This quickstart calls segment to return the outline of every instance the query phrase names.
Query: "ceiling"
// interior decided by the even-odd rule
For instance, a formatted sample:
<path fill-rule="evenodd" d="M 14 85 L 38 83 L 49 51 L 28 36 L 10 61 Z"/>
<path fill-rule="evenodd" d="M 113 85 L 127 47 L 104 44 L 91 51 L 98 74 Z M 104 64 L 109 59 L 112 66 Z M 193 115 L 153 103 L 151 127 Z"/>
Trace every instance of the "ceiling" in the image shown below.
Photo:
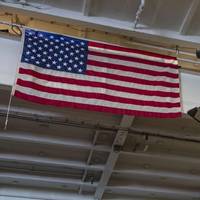
<path fill-rule="evenodd" d="M 142 200 L 200 200 L 200 194 L 200 144 L 200 125 L 186 115 L 179 119 L 156 119 L 131 117 L 67 108 L 63 109 L 35 104 L 13 98 L 7 130 L 4 130 L 4 125 L 10 89 L 2 87 L 0 93 L 0 200 L 22 200 L 26 199 L 55 200 L 78 200 L 99 199 Z M 70 0 L 31 0 L 29 6 L 25 5 L 1 2 L 0 11 L 26 14 L 38 19 L 82 25 L 101 30 L 139 38 L 143 40 L 150 40 L 182 46 L 182 49 L 200 45 L 200 27 L 198 23 L 200 19 L 200 6 L 198 0 L 146 0 L 144 8 L 139 16 L 135 29 L 134 24 L 141 0 L 108 0 L 79 0 L 74 1 Z"/>
<path fill-rule="evenodd" d="M 65 22 L 81 23 L 87 25 L 93 26 L 105 30 L 119 33 L 126 34 L 130 36 L 146 37 L 151 38 L 157 37 L 166 38 L 175 41 L 187 42 L 195 44 L 199 44 L 200 28 L 199 22 L 200 18 L 200 5 L 199 0 L 175 0 L 177 1 L 169 0 L 127 0 L 110 0 L 109 3 L 105 0 L 75 0 L 77 1 L 69 0 L 35 0 L 21 1 L 29 3 L 24 5 L 18 4 L 8 3 L 4 3 L 12 0 L 1 0 L 1 9 L 11 10 L 14 11 L 29 12 L 32 17 L 46 18 L 46 19 Z M 138 9 L 142 1 L 144 3 L 143 8 L 139 13 Z M 136 19 L 138 15 L 137 26 L 133 27 Z"/>
<path fill-rule="evenodd" d="M 200 159 L 199 155 L 200 147 L 200 125 L 189 117 L 185 116 L 179 119 L 161 119 L 124 117 L 119 115 L 115 115 L 68 108 L 63 109 L 35 104 L 17 99 L 13 99 L 7 130 L 4 130 L 4 126 L 7 104 L 9 97 L 9 91 L 1 89 L 0 111 L 0 198 L 11 200 L 15 197 L 20 200 L 29 199 L 53 200 L 98 199 L 150 200 L 154 199 L 169 200 L 198 200 L 200 197 Z"/>

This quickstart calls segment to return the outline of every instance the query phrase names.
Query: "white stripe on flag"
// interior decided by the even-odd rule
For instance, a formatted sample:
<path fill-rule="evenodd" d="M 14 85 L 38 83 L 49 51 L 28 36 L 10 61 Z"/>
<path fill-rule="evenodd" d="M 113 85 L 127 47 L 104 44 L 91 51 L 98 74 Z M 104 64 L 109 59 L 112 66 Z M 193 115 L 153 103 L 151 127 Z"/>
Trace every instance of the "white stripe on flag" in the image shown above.
<path fill-rule="evenodd" d="M 42 86 L 51 87 L 49 88 L 65 89 L 73 91 L 78 91 L 94 93 L 105 94 L 116 97 L 121 97 L 125 98 L 141 100 L 146 101 L 165 102 L 177 103 L 180 102 L 180 98 L 161 97 L 155 96 L 141 95 L 132 93 L 122 92 L 117 91 L 113 90 L 96 87 L 84 86 L 66 83 L 61 83 L 49 81 L 44 80 L 36 78 L 30 75 L 24 74 L 19 74 L 18 79 L 20 79 L 22 80 L 36 83 Z"/>
<path fill-rule="evenodd" d="M 154 91 L 168 92 L 179 93 L 179 88 L 173 88 L 162 86 L 157 86 L 145 85 L 136 83 L 132 83 L 128 82 L 115 80 L 111 79 L 93 76 L 90 76 L 81 74 L 77 74 L 59 71 L 48 69 L 43 68 L 39 67 L 29 64 L 25 63 L 21 63 L 21 67 L 19 68 L 29 69 L 43 74 L 55 76 L 62 78 L 60 79 L 67 77 L 65 78 L 69 78 L 79 80 L 95 82 L 104 83 L 117 86 L 121 86 L 129 88 L 139 89 L 143 90 Z"/>
<path fill-rule="evenodd" d="M 89 46 L 89 50 L 97 52 L 107 53 L 115 55 L 119 55 L 131 57 L 143 59 L 151 61 L 155 61 L 163 63 L 172 64 L 177 65 L 178 63 L 176 59 L 161 58 L 159 57 L 152 56 L 136 53 L 121 51 L 115 50 L 104 48 Z"/>
<path fill-rule="evenodd" d="M 177 73 L 178 70 L 173 68 L 167 67 L 162 67 L 145 64 L 137 62 L 128 61 L 116 59 L 109 58 L 101 56 L 96 56 L 89 54 L 88 57 L 89 61 L 90 60 L 96 61 L 103 62 L 111 64 L 116 64 L 124 66 L 132 67 L 140 69 L 153 70 L 151 71 L 162 72 L 169 72 L 174 74 L 178 74 Z"/>
<path fill-rule="evenodd" d="M 44 98 L 47 100 L 55 100 L 69 102 L 77 103 L 82 104 L 87 104 L 92 105 L 103 106 L 113 108 L 117 108 L 127 110 L 131 110 L 149 112 L 169 113 L 177 113 L 181 111 L 181 109 L 179 108 L 160 108 L 149 106 L 145 106 L 143 105 L 141 106 L 129 104 L 115 102 L 111 102 L 106 100 L 84 98 L 80 97 L 67 96 L 58 94 L 52 94 L 44 92 L 43 92 L 29 88 L 24 87 L 17 85 L 16 87 L 16 91 L 19 91 L 23 93 L 28 95 L 32 95 L 38 97 Z"/>
<path fill-rule="evenodd" d="M 164 81 L 170 83 L 179 83 L 179 79 L 171 78 L 164 76 L 155 76 L 143 74 L 133 72 L 129 72 L 115 69 L 111 69 L 103 67 L 98 67 L 90 65 L 88 65 L 87 68 L 89 70 L 97 72 L 103 72 L 108 74 L 112 74 L 128 77 L 141 79 L 145 80 L 154 81 Z"/>

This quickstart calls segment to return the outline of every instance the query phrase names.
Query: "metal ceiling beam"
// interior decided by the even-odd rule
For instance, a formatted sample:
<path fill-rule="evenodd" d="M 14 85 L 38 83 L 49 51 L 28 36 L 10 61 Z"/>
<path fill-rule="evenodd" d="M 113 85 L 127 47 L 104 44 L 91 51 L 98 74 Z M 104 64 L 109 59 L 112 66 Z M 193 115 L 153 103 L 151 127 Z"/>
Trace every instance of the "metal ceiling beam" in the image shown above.
<path fill-rule="evenodd" d="M 95 145 L 92 143 L 88 141 L 89 142 L 84 142 L 86 141 L 76 139 L 76 140 L 61 138 L 42 135 L 34 135 L 32 132 L 31 135 L 27 132 L 22 134 L 21 132 L 4 131 L 0 131 L 0 138 L 1 142 L 2 140 L 18 142 L 32 143 L 39 144 L 46 144 L 56 146 L 62 146 L 80 149 L 93 150 L 97 151 L 110 152 L 111 148 L 109 146 L 103 145 Z"/>
<path fill-rule="evenodd" d="M 163 160 L 168 160 L 170 162 L 175 163 L 175 162 L 179 163 L 183 162 L 187 162 L 191 164 L 200 164 L 200 160 L 199 157 L 179 156 L 179 155 L 168 153 L 170 154 L 164 153 L 166 154 L 162 154 L 158 152 L 157 155 L 155 152 L 154 154 L 149 152 L 135 152 L 121 151 L 120 154 L 129 156 L 133 156 L 133 157 L 135 156 L 143 158 L 150 158 L 162 161 Z"/>
<path fill-rule="evenodd" d="M 6 181 L 12 180 L 16 180 L 22 183 L 24 182 L 22 181 L 37 182 L 39 185 L 39 181 L 41 185 L 41 183 L 54 184 L 58 184 L 63 185 L 61 184 L 70 185 L 82 185 L 90 187 L 96 187 L 97 185 L 97 183 L 84 182 L 78 179 L 67 178 L 52 176 L 46 176 L 39 174 L 35 175 L 31 174 L 20 173 L 14 172 L 8 172 L 4 171 L 2 172 L 0 168 L 0 183 L 4 181 L 6 178 Z"/>
<path fill-rule="evenodd" d="M 78 169 L 82 169 L 98 171 L 103 171 L 105 167 L 104 165 L 87 165 L 87 163 L 80 161 L 75 161 L 67 160 L 56 158 L 48 158 L 39 156 L 31 155 L 24 155 L 5 153 L 0 153 L 0 161 L 3 162 L 14 162 L 37 165 L 42 165 L 40 166 L 47 165 L 53 167 L 66 167 Z M 121 151 L 120 154 L 129 156 L 138 156 L 142 158 L 150 158 L 158 160 L 166 159 L 174 163 L 174 162 L 181 163 L 186 161 L 187 158 L 187 162 L 195 164 L 200 163 L 200 160 L 197 158 L 191 158 L 183 156 L 177 156 L 173 155 L 165 154 L 164 159 L 162 155 L 153 154 L 147 153 L 133 152 L 129 152 Z M 116 169 L 119 170 L 121 169 Z"/>
<path fill-rule="evenodd" d="M 29 187 L 23 186 L 25 187 L 19 187 L 12 185 L 0 185 L 0 199 L 6 200 L 9 199 L 7 200 L 19 199 L 17 198 L 28 200 L 32 199 L 36 200 L 94 200 L 92 196 L 90 195 L 78 195 L 73 193 L 66 190 L 64 190 L 48 189 L 46 188 L 41 190 L 40 188 L 33 187 Z"/>
<path fill-rule="evenodd" d="M 110 193 L 106 193 L 105 195 L 105 199 L 108 200 L 106 199 L 113 200 L 123 200 L 121 199 L 126 200 L 155 200 L 155 199 L 154 198 L 150 198 L 148 197 L 152 195 L 150 195 L 147 197 L 142 197 L 138 195 L 133 196 L 133 195 L 124 194 Z M 162 197 L 164 198 L 160 199 L 159 200 L 165 200 L 169 200 L 169 198 L 166 198 Z M 159 199 L 157 199 L 156 200 L 157 200 L 158 200 Z"/>
<path fill-rule="evenodd" d="M 95 193 L 95 199 L 97 200 L 101 200 L 107 185 L 111 176 L 116 163 L 119 156 L 120 151 L 121 151 L 127 137 L 128 133 L 128 131 L 126 131 L 118 130 L 112 146 L 112 150 L 110 153 L 106 163 L 105 168 L 103 172 L 99 183 L 97 189 Z M 134 118 L 133 116 L 125 116 L 127 115 L 123 116 L 121 121 L 120 126 L 125 127 L 129 127 L 132 125 Z"/>
<path fill-rule="evenodd" d="M 148 186 L 140 185 L 134 184 L 136 185 L 126 186 L 107 186 L 106 189 L 106 193 L 121 194 L 131 195 L 136 196 L 134 195 L 140 194 L 140 196 L 149 197 L 149 195 L 153 193 L 154 195 L 153 194 L 154 199 L 157 197 L 170 197 L 170 199 L 183 200 L 187 200 L 193 198 L 199 198 L 200 196 L 199 190 L 187 190 L 175 188 L 166 188 L 158 186 Z"/>
<path fill-rule="evenodd" d="M 190 7 L 187 12 L 180 27 L 179 32 L 179 33 L 183 35 L 186 34 L 191 24 L 193 18 L 197 10 L 198 6 L 200 2 L 199 0 L 193 0 L 191 3 Z"/>
<path fill-rule="evenodd" d="M 10 111 L 9 118 L 25 120 L 38 122 L 40 123 L 44 123 L 58 125 L 62 125 L 75 127 L 82 128 L 87 128 L 95 130 L 108 131 L 114 131 L 112 132 L 119 130 L 119 129 L 123 131 L 128 131 L 127 127 L 123 127 L 119 125 L 114 125 L 102 124 L 100 123 L 96 124 L 88 122 L 84 123 L 79 121 L 75 121 L 61 117 L 55 116 L 50 116 L 46 114 L 41 115 L 41 113 L 35 113 L 34 114 L 32 110 L 27 110 L 25 113 L 24 110 L 18 109 L 16 110 L 18 111 Z M 155 132 L 155 130 L 152 130 L 148 128 L 149 127 L 143 129 L 141 128 L 133 127 L 129 127 L 129 133 L 135 135 L 146 135 L 160 138 L 173 139 L 173 140 L 189 142 L 200 143 L 199 137 L 195 137 L 191 135 L 189 136 L 184 136 L 183 137 L 182 132 L 177 132 L 177 134 L 175 135 L 170 133 L 163 130 L 159 130 L 159 132 Z M 6 115 L 6 110 L 0 108 L 0 117 L 5 117 Z M 101 147 L 97 145 L 97 146 L 93 148 L 100 148 L 101 150 Z M 106 148 L 105 148 L 105 150 L 110 150 Z"/>
<path fill-rule="evenodd" d="M 80 121 L 71 120 L 70 118 L 66 118 L 65 119 L 64 114 L 60 115 L 57 114 L 59 113 L 49 112 L 47 110 L 46 114 L 45 111 L 42 112 L 38 110 L 29 109 L 27 108 L 23 109 L 19 107 L 12 109 L 11 111 L 10 109 L 9 118 L 25 120 L 31 121 L 56 125 L 61 125 L 74 127 L 90 129 L 95 130 L 114 131 L 118 130 L 120 128 L 119 125 L 115 125 L 107 123 L 105 124 L 95 123 L 87 121 Z M 0 117 L 5 117 L 7 112 L 7 106 L 1 105 L 0 106 Z M 8 123 L 8 127 L 9 129 L 9 125 Z"/>
<path fill-rule="evenodd" d="M 141 165 L 141 169 L 117 169 L 113 170 L 113 174 L 114 173 L 116 173 L 118 177 L 119 175 L 120 177 L 124 175 L 125 175 L 131 178 L 132 176 L 134 180 L 134 176 L 136 175 L 145 176 L 145 177 L 150 176 L 159 177 L 163 179 L 165 178 L 168 179 L 173 178 L 177 180 L 190 181 L 196 181 L 200 182 L 200 175 L 189 174 L 185 173 L 173 172 L 160 170 L 146 169 L 142 169 L 142 167 Z M 115 178 L 115 174 L 114 175 Z"/>
<path fill-rule="evenodd" d="M 89 170 L 100 171 L 104 170 L 104 165 L 88 165 L 84 162 L 80 161 L 74 161 L 62 159 L 54 158 L 49 158 L 36 156 L 32 155 L 12 154 L 4 153 L 0 153 L 0 161 L 3 162 L 7 162 L 5 161 L 11 162 L 24 163 L 26 164 L 39 165 L 43 166 L 46 165 L 54 167 L 66 167 L 78 169 L 85 169 Z"/>
<path fill-rule="evenodd" d="M 184 136 L 184 135 L 180 133 L 174 134 L 168 132 L 170 131 L 165 131 L 161 132 L 159 129 L 159 132 L 154 131 L 156 130 L 151 130 L 147 129 L 145 132 L 145 129 L 141 130 L 141 128 L 137 129 L 139 128 L 131 127 L 129 131 L 131 133 L 129 134 L 137 135 L 146 136 L 144 135 L 151 136 L 161 138 L 169 140 L 170 139 L 181 142 L 181 141 L 183 142 L 187 142 L 200 143 L 200 140 L 198 136 Z"/>
<path fill-rule="evenodd" d="M 104 150 L 109 152 L 112 149 L 109 147 L 100 145 L 92 145 L 92 143 L 83 141 L 67 139 L 58 138 L 54 138 L 48 137 L 43 135 L 37 136 L 32 133 L 30 136 L 29 133 L 23 133 L 8 131 L 0 131 L 0 139 L 5 140 L 11 141 L 28 142 L 39 144 L 48 144 L 53 145 L 74 147 L 80 149 L 92 149 L 101 151 L 105 151 Z M 131 127 L 129 130 L 129 134 L 135 135 L 139 135 L 143 136 L 145 135 L 166 139 L 168 140 L 171 139 L 179 141 L 200 143 L 200 141 L 197 136 L 187 136 L 180 134 L 174 134 L 163 131 L 155 132 L 155 130 L 151 130 L 147 128 L 144 127 L 144 129 L 139 128 L 135 127 Z M 59 121 L 57 118 L 53 118 L 42 115 L 36 115 L 25 113 L 16 113 L 11 112 L 11 114 L 10 118 L 14 118 L 19 116 L 19 119 L 33 120 L 33 121 L 49 123 L 53 124 L 57 124 L 68 125 L 68 121 L 62 124 L 62 120 L 64 122 L 64 118 L 59 118 Z M 82 125 L 80 125 L 78 121 L 76 123 L 75 121 L 71 122 L 69 120 L 69 124 L 73 122 L 72 126 L 77 126 L 75 125 L 82 127 Z M 98 127 L 100 131 L 103 127 L 100 123 Z M 113 132 L 117 127 L 117 126 L 112 130 Z M 93 124 L 90 128 L 94 128 Z M 83 129 L 85 125 L 83 123 Z M 122 130 L 126 130 L 128 129 L 124 129 Z"/>
<path fill-rule="evenodd" d="M 89 16 L 90 14 L 91 7 L 92 1 L 93 0 L 84 0 L 83 3 L 82 12 L 84 16 Z"/>

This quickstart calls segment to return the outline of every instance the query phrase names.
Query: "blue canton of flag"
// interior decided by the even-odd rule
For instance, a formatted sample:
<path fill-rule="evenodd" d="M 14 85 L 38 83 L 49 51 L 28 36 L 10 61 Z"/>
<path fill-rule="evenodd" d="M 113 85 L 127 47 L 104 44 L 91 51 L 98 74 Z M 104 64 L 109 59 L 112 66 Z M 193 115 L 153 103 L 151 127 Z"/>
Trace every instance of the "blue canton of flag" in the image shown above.
<path fill-rule="evenodd" d="M 87 55 L 88 49 L 88 42 L 84 40 L 68 37 L 64 37 L 61 35 L 44 32 L 40 32 L 32 30 L 26 30 L 25 33 L 24 50 L 22 56 L 21 62 L 24 62 L 35 65 L 39 67 L 62 71 L 70 72 L 75 73 L 84 74 L 86 70 Z"/>

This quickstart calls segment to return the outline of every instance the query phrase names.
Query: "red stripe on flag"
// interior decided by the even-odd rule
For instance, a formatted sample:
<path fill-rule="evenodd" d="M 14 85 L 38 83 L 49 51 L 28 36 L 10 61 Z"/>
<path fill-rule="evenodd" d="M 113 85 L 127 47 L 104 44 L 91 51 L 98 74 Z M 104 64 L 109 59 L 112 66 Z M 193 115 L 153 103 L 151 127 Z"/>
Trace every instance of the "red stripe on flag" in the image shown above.
<path fill-rule="evenodd" d="M 161 62 L 154 61 L 142 59 L 140 58 L 136 58 L 127 56 L 111 54 L 107 53 L 97 52 L 89 50 L 88 53 L 91 55 L 103 57 L 108 58 L 116 59 L 125 61 L 141 63 L 149 65 L 156 67 L 165 67 L 169 68 L 178 69 L 178 66 L 173 64 Z"/>
<path fill-rule="evenodd" d="M 77 91 L 59 88 L 55 88 L 43 86 L 39 84 L 34 83 L 29 81 L 25 81 L 20 79 L 17 80 L 17 85 L 19 85 L 25 87 L 34 89 L 40 91 L 55 94 L 60 94 L 68 96 L 80 97 L 88 99 L 95 99 L 106 100 L 111 102 L 115 102 L 128 104 L 145 106 L 160 107 L 171 108 L 176 107 L 180 107 L 180 103 L 159 102 L 153 101 L 147 101 L 134 99 L 119 97 L 114 96 L 106 94 L 96 93 Z"/>
<path fill-rule="evenodd" d="M 102 62 L 88 59 L 87 63 L 88 65 L 92 65 L 96 67 L 102 67 L 111 69 L 115 69 L 125 71 L 138 73 L 147 75 L 158 76 L 162 76 L 171 78 L 178 79 L 178 74 L 171 73 L 166 71 L 160 71 L 162 72 L 157 71 L 153 71 L 153 70 L 139 68 L 132 66 L 130 67 L 122 65 L 111 63 Z"/>
<path fill-rule="evenodd" d="M 49 105 L 69 107 L 81 109 L 85 109 L 94 111 L 107 112 L 123 115 L 131 115 L 147 117 L 169 118 L 174 118 L 181 117 L 181 112 L 173 113 L 167 113 L 151 112 L 147 112 L 132 110 L 121 109 L 117 108 L 113 108 L 102 106 L 92 105 L 77 103 L 64 101 L 58 100 L 54 100 L 38 97 L 32 95 L 28 95 L 19 91 L 16 90 L 14 95 L 19 98 L 37 103 Z"/>
<path fill-rule="evenodd" d="M 113 74 L 109 74 L 102 72 L 98 72 L 90 70 L 87 70 L 86 73 L 87 75 L 99 77 L 112 79 L 115 80 L 123 81 L 128 83 L 128 82 L 132 83 L 136 83 L 144 85 L 158 86 L 162 86 L 172 88 L 179 88 L 179 83 L 171 83 L 163 81 L 152 81 L 143 79 L 135 78 L 124 76 Z"/>
<path fill-rule="evenodd" d="M 156 67 L 156 66 L 161 67 L 165 67 L 169 68 L 178 69 L 178 66 L 174 64 L 167 63 L 155 61 L 147 60 L 144 59 L 131 57 L 127 56 L 111 54 L 107 53 L 97 52 L 89 50 L 88 53 L 91 55 L 103 57 L 115 59 L 126 61 L 133 62 L 141 63 L 149 65 Z"/>
<path fill-rule="evenodd" d="M 171 56 L 158 54 L 157 53 L 147 52 L 149 51 L 138 50 L 130 48 L 114 45 L 103 43 L 96 42 L 90 41 L 89 42 L 89 46 L 100 48 L 108 49 L 113 50 L 125 52 L 132 53 L 142 54 L 145 55 L 155 57 L 167 59 L 171 59 L 176 60 L 176 58 Z"/>
<path fill-rule="evenodd" d="M 97 82 L 92 81 L 78 80 L 71 78 L 61 77 L 44 74 L 32 70 L 20 68 L 19 71 L 20 74 L 25 74 L 30 75 L 36 78 L 43 80 L 55 82 L 66 83 L 83 86 L 97 87 L 107 89 L 113 90 L 130 93 L 138 94 L 143 95 L 154 96 L 165 97 L 178 98 L 180 97 L 179 93 L 172 92 L 158 91 L 145 90 L 139 89 L 131 88 L 120 86 L 112 85 L 107 83 L 103 83 Z"/>

